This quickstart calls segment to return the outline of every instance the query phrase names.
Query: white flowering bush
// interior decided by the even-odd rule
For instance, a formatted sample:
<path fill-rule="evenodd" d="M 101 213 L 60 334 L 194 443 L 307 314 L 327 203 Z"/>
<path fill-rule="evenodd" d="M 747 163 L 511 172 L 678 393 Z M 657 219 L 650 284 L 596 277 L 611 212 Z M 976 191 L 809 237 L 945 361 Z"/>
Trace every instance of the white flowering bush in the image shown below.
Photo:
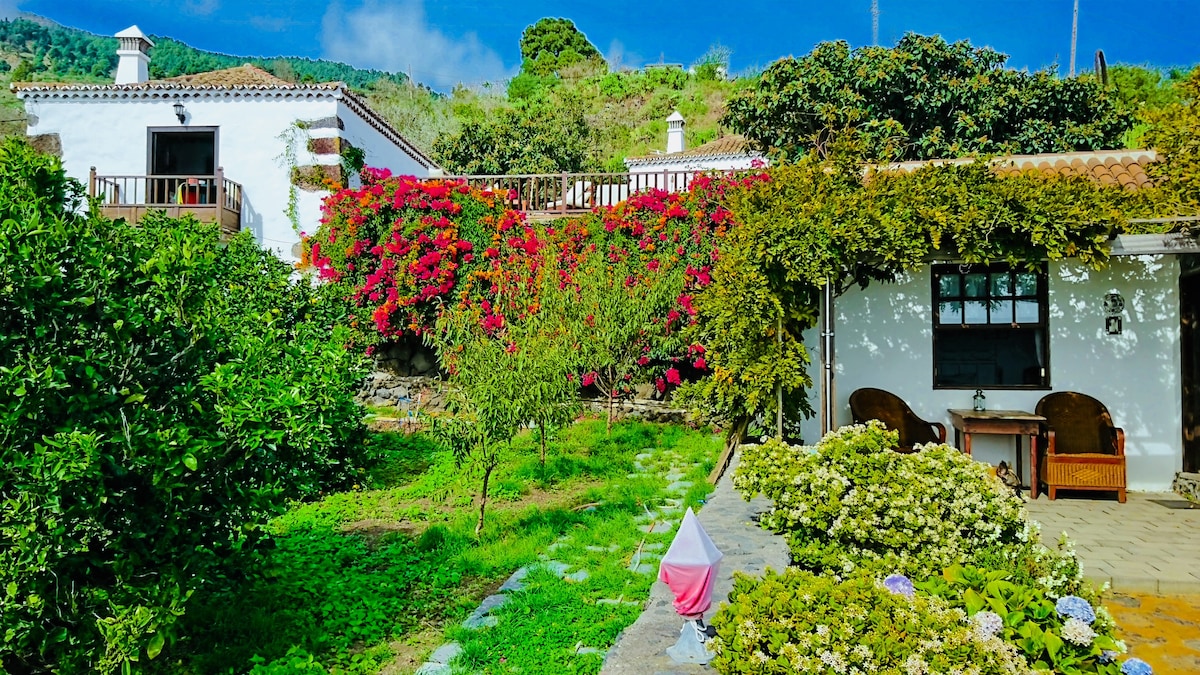
<path fill-rule="evenodd" d="M 796 673 L 908 673 L 914 675 L 973 672 L 978 675 L 1026 674 L 1032 671 L 1013 646 L 973 628 L 962 609 L 952 607 L 940 598 L 911 591 L 912 585 L 887 586 L 866 573 L 857 573 L 844 580 L 832 575 L 819 576 L 792 568 L 780 573 L 769 570 L 761 579 L 738 574 L 730 598 L 731 604 L 722 608 L 712 620 L 718 634 L 711 644 L 716 654 L 712 667 L 723 675 L 790 675 Z"/>
<path fill-rule="evenodd" d="M 860 567 L 926 576 L 929 571 L 968 561 L 973 552 L 992 546 L 1020 543 L 1027 537 L 1023 503 L 990 472 L 987 466 L 946 445 L 919 446 L 913 454 L 895 453 L 896 435 L 875 421 L 864 425 L 847 426 L 826 435 L 814 448 L 796 448 L 773 442 L 745 449 L 733 483 L 748 499 L 758 492 L 773 500 L 773 509 L 761 518 L 763 526 L 786 535 L 795 566 L 818 572 L 846 573 Z"/>

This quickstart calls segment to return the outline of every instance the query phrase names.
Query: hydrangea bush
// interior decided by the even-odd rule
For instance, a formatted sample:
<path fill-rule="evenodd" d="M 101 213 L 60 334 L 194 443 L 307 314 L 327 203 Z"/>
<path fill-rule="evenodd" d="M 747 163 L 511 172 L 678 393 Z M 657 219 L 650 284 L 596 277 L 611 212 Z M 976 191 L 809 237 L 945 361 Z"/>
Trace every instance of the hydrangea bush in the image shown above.
<path fill-rule="evenodd" d="M 974 628 L 964 611 L 928 594 L 911 594 L 912 583 L 893 589 L 865 573 L 857 573 L 844 580 L 832 575 L 819 576 L 793 568 L 780 573 L 769 570 L 762 579 L 737 574 L 730 601 L 712 620 L 718 634 L 712 644 L 716 657 L 711 665 L 720 673 L 765 675 L 803 673 L 904 673 L 925 674 L 967 672 L 981 675 L 1027 673 L 1032 672 L 1014 646 Z"/>
<path fill-rule="evenodd" d="M 746 451 L 734 479 L 735 485 L 748 498 L 759 492 L 774 501 L 773 509 L 761 518 L 763 526 L 786 535 L 796 566 L 818 572 L 848 572 L 863 566 L 918 575 L 969 560 L 973 552 L 988 546 L 1020 543 L 1028 537 L 1022 503 L 990 473 L 987 466 L 946 445 L 928 445 L 909 455 L 893 452 L 898 437 L 877 422 L 840 428 L 824 437 L 815 448 L 793 448 L 773 441 Z"/>
<path fill-rule="evenodd" d="M 1125 645 L 1114 638 L 1115 623 L 1105 609 L 1095 604 L 1095 598 L 1089 599 L 1076 595 L 1055 595 L 1037 582 L 1020 582 L 1014 572 L 956 565 L 947 569 L 939 576 L 915 583 L 918 593 L 939 597 L 965 613 L 976 631 L 995 636 L 1016 647 L 1033 669 L 1069 675 L 1099 673 L 1105 675 L 1117 675 L 1123 667 L 1116 658 L 1126 651 Z"/>

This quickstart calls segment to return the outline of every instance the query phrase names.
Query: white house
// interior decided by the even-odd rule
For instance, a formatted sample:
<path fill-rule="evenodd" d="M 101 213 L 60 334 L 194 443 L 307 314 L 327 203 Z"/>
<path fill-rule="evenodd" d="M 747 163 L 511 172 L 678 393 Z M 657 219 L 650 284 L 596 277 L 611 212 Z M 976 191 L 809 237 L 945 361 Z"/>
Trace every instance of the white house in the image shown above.
<path fill-rule="evenodd" d="M 747 139 L 739 135 L 727 135 L 691 149 L 686 148 L 685 129 L 686 122 L 678 111 L 674 111 L 667 119 L 667 140 L 665 152 L 625 159 L 627 170 L 632 174 L 629 181 L 640 189 L 650 186 L 668 190 L 686 190 L 687 181 L 697 172 L 743 170 L 768 164 L 766 157 L 761 153 L 753 149 Z"/>
<path fill-rule="evenodd" d="M 163 208 L 172 213 L 193 212 L 200 218 L 220 222 L 226 231 L 250 230 L 261 244 L 289 262 L 298 260 L 300 232 L 316 230 L 327 179 L 342 181 L 343 157 L 361 156 L 367 165 L 388 168 L 394 173 L 426 177 L 442 174 L 437 165 L 396 131 L 343 83 L 291 84 L 251 65 L 160 80 L 147 77 L 153 43 L 135 26 L 120 33 L 119 63 L 114 84 L 14 83 L 13 90 L 24 101 L 31 143 L 60 155 L 68 174 L 88 184 L 109 215 L 136 218 L 150 208 Z"/>
<path fill-rule="evenodd" d="M 1035 273 L 1000 265 L 961 265 L 954 261 L 936 261 L 891 283 L 850 290 L 834 301 L 831 414 L 833 427 L 852 422 L 848 398 L 858 388 L 876 387 L 898 394 L 922 419 L 945 424 L 954 442 L 949 409 L 971 409 L 975 390 L 983 389 L 988 409 L 1033 411 L 1039 398 L 1053 391 L 1078 391 L 1102 400 L 1126 435 L 1127 479 L 1130 490 L 1168 491 L 1176 471 L 1200 467 L 1200 400 L 1195 389 L 1200 380 L 1200 352 L 1195 332 L 1200 310 L 1200 251 L 1194 239 L 1180 235 L 1121 235 L 1113 242 L 1111 263 L 1101 272 L 1071 260 L 1047 262 Z M 1144 165 L 1157 160 L 1152 151 L 1072 153 L 1008 158 L 1012 169 L 1085 174 L 1100 182 L 1134 188 L 1147 183 Z M 993 464 L 1014 461 L 1014 437 L 975 435 L 972 455 Z M 806 335 L 816 382 L 822 367 L 819 330 Z M 812 418 L 803 424 L 804 441 L 813 443 L 821 434 L 821 421 Z M 811 394 L 811 401 L 821 400 L 818 386 Z"/>

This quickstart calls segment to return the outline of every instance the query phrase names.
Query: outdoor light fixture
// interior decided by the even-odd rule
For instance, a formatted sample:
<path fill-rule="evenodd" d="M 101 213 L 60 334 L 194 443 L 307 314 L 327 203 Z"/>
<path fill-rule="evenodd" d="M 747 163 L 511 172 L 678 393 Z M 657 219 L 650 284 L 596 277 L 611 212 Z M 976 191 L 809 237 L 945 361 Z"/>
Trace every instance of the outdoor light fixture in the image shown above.
<path fill-rule="evenodd" d="M 179 122 L 182 124 L 185 122 L 186 116 L 185 112 L 185 108 L 183 104 L 179 102 L 176 102 L 173 107 L 175 114 Z"/>

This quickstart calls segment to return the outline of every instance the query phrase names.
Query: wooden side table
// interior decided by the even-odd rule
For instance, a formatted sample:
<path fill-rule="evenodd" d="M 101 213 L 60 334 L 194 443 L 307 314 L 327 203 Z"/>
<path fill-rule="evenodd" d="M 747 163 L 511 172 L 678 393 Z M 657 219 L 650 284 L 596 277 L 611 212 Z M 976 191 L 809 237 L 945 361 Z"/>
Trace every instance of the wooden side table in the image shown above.
<path fill-rule="evenodd" d="M 976 411 L 972 409 L 949 409 L 955 433 L 955 445 L 969 456 L 971 455 L 971 434 L 1015 435 L 1016 457 L 1016 470 L 1019 476 L 1023 474 L 1021 443 L 1021 436 L 1029 436 L 1030 472 L 1030 491 L 1033 499 L 1039 497 L 1037 439 L 1040 429 L 1046 418 L 1028 412 L 1016 410 L 996 410 Z"/>

